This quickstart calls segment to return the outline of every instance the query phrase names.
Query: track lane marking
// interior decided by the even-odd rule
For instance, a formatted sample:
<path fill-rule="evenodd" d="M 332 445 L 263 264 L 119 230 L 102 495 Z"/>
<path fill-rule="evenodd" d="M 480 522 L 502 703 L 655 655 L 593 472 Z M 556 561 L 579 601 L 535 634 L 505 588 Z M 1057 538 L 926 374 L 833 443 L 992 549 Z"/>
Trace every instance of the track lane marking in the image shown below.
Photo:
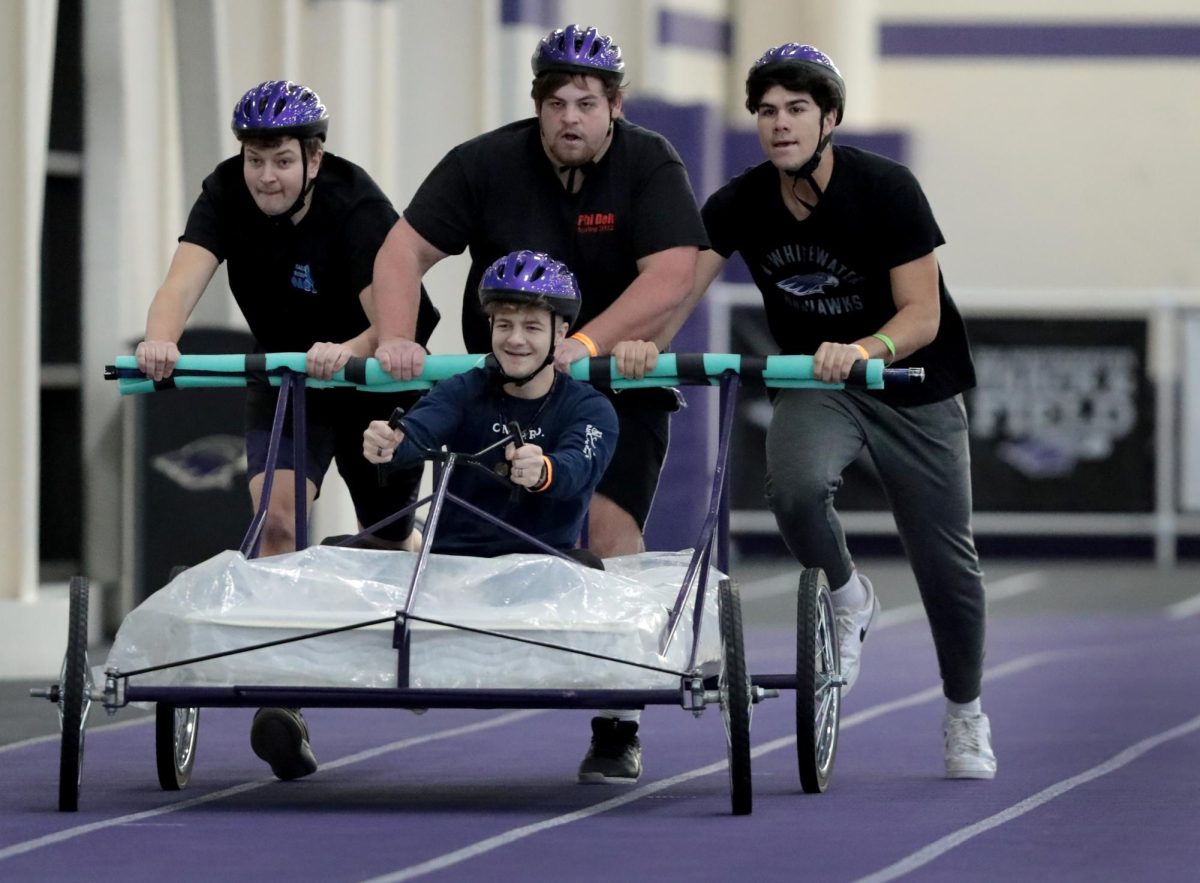
<path fill-rule="evenodd" d="M 980 834 L 1013 820 L 1082 785 L 1122 768 L 1160 745 L 1200 729 L 1200 714 L 1186 722 L 1147 738 L 1123 750 L 1105 762 L 1081 773 L 1058 782 L 1000 812 L 953 832 L 914 852 L 897 862 L 860 879 L 855 883 L 887 883 L 918 869 Z"/>
<path fill-rule="evenodd" d="M 1165 608 L 1165 613 L 1168 618 L 1172 620 L 1177 620 L 1187 618 L 1195 615 L 1200 614 L 1200 595 L 1196 595 L 1192 597 L 1176 603 L 1172 604 Z"/>
<path fill-rule="evenodd" d="M 149 810 L 115 817 L 69 828 L 0 849 L 0 861 L 38 849 L 111 827 L 141 822 L 153 818 L 241 794 L 273 784 L 279 781 L 272 777 L 240 784 L 194 798 Z M 322 764 L 322 769 L 335 769 L 395 751 L 438 740 L 471 734 L 515 722 L 545 712 L 536 709 L 510 712 L 488 720 L 397 741 L 362 751 Z"/>
<path fill-rule="evenodd" d="M 363 883 L 399 883 L 439 871 L 541 832 L 595 816 L 693 779 L 719 772 L 727 768 L 727 759 L 717 762 L 636 788 L 618 796 L 576 811 L 515 828 L 423 862 L 363 881 Z M 942 696 L 942 688 L 940 684 L 903 697 L 868 708 L 842 719 L 839 728 L 844 729 L 858 725 L 890 712 L 917 705 Z M 993 680 L 1033 668 L 1068 654 L 1064 651 L 1043 651 L 1012 660 L 985 672 L 984 680 Z M 752 749 L 750 757 L 755 758 L 795 744 L 796 737 L 792 735 L 773 740 Z"/>
<path fill-rule="evenodd" d="M 990 602 L 999 601 L 1046 588 L 1049 582 L 1047 573 L 1041 569 L 1016 574 L 985 584 L 985 597 Z M 755 602 L 794 593 L 797 580 L 795 574 L 785 574 L 749 581 L 739 586 L 744 605 Z M 897 607 L 882 609 L 876 628 L 883 628 L 894 626 L 924 618 L 925 614 L 922 603 L 918 602 Z M 1196 612 L 1200 612 L 1200 598 L 1197 598 Z"/>
<path fill-rule="evenodd" d="M 152 714 L 137 717 L 117 722 L 87 726 L 86 732 L 89 737 L 95 733 L 116 731 L 142 724 L 153 723 L 156 717 Z M 61 733 L 55 733 L 29 738 L 0 746 L 0 754 L 10 751 L 40 744 L 50 741 L 61 741 Z"/>

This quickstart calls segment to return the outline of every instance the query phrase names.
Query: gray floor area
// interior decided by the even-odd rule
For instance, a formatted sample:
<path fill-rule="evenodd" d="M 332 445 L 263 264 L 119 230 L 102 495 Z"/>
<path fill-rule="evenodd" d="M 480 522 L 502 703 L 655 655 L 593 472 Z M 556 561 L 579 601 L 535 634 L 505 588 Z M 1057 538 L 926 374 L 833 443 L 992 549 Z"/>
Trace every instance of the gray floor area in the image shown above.
<path fill-rule="evenodd" d="M 1188 600 L 1200 596 L 1200 564 L 1189 563 L 1162 570 L 1149 561 L 1018 561 L 1005 559 L 984 563 L 991 617 L 1034 615 L 1044 612 L 1080 614 L 1162 611 L 1200 619 L 1200 602 L 1187 606 Z M 736 561 L 731 568 L 742 594 L 744 619 L 748 625 L 787 622 L 794 616 L 794 593 L 800 570 L 788 559 L 774 557 Z M 57 710 L 48 701 L 29 699 L 29 689 L 47 684 L 0 680 L 0 745 L 57 734 Z M 922 618 L 916 584 L 904 559 L 862 559 L 856 565 L 873 580 L 883 606 L 884 621 Z M 126 720 L 147 712 L 124 707 L 111 720 Z M 102 664 L 106 650 L 97 646 L 89 652 L 93 665 Z M 107 720 L 103 708 L 93 707 L 89 725 Z"/>

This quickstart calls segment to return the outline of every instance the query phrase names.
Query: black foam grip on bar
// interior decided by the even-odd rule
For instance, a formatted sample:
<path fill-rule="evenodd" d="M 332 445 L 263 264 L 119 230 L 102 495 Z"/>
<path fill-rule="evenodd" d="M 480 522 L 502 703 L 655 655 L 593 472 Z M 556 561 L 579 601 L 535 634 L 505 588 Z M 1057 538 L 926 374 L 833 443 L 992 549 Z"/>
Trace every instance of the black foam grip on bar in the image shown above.
<path fill-rule="evenodd" d="M 594 388 L 605 389 L 611 388 L 612 380 L 610 366 L 610 357 L 591 357 L 589 360 L 589 382 Z"/>
<path fill-rule="evenodd" d="M 743 386 L 763 387 L 767 384 L 764 377 L 767 361 L 765 356 L 747 356 L 743 355 L 740 360 L 739 377 Z"/>
<path fill-rule="evenodd" d="M 676 375 L 682 383 L 707 384 L 709 380 L 704 363 L 704 353 L 684 353 L 676 355 Z"/>
<path fill-rule="evenodd" d="M 269 384 L 267 368 L 266 354 L 258 353 L 245 355 L 245 371 L 248 382 L 264 385 Z"/>
<path fill-rule="evenodd" d="M 848 376 L 845 382 L 846 387 L 862 388 L 866 388 L 867 384 L 867 360 L 856 360 L 852 365 Z"/>
<path fill-rule="evenodd" d="M 154 381 L 154 387 L 155 391 L 167 390 L 176 388 L 175 378 L 173 376 Z"/>
<path fill-rule="evenodd" d="M 360 357 L 351 357 L 347 362 L 344 368 L 344 378 L 349 382 L 358 385 L 366 385 L 367 381 L 366 372 L 367 362 L 366 358 Z"/>

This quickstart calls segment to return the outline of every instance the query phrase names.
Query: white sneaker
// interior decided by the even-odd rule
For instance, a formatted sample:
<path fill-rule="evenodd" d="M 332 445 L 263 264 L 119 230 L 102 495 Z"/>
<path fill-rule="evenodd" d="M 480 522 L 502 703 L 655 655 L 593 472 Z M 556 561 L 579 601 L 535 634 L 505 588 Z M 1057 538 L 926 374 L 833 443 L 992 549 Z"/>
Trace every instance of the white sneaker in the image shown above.
<path fill-rule="evenodd" d="M 868 593 L 868 600 L 860 610 L 851 611 L 834 608 L 839 648 L 841 677 L 845 683 L 841 692 L 844 697 L 853 686 L 859 676 L 861 657 L 861 649 L 870 628 L 880 613 L 880 605 L 870 582 L 865 576 L 859 574 L 859 578 Z"/>
<path fill-rule="evenodd" d="M 990 722 L 986 714 L 977 713 L 964 715 L 946 714 L 943 721 L 946 778 L 955 779 L 993 779 L 997 770 L 997 761 L 991 746 Z"/>

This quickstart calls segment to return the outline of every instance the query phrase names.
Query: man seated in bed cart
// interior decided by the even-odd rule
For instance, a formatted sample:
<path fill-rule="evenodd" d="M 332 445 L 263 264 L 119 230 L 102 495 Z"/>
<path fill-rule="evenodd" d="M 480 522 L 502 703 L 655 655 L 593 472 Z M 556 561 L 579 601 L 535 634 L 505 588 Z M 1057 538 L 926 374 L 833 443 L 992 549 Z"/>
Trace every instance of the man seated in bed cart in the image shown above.
<path fill-rule="evenodd" d="M 554 370 L 553 353 L 580 312 L 581 299 L 578 284 L 567 267 L 542 253 L 518 250 L 492 263 L 481 280 L 479 298 L 491 324 L 492 353 L 486 365 L 441 381 L 406 414 L 397 429 L 384 420 L 372 421 L 364 433 L 364 458 L 389 470 L 405 469 L 422 460 L 429 450 L 480 451 L 492 447 L 493 469 L 508 478 L 509 488 L 471 468 L 454 472 L 449 491 L 512 526 L 589 565 L 603 567 L 596 555 L 575 547 L 583 528 L 591 496 L 609 463 L 618 437 L 617 417 L 609 400 L 590 386 Z M 593 741 L 578 773 L 583 781 L 636 781 L 642 769 L 636 722 L 605 717 L 593 719 Z M 430 551 L 484 557 L 536 551 L 530 544 L 457 506 L 444 508 Z M 252 746 L 280 778 L 297 778 L 317 769 L 302 717 L 288 708 L 261 711 L 274 719 L 255 728 L 264 735 Z M 646 344 L 630 341 L 613 350 L 619 365 L 636 361 Z M 496 446 L 514 422 L 522 428 L 525 441 Z"/>

